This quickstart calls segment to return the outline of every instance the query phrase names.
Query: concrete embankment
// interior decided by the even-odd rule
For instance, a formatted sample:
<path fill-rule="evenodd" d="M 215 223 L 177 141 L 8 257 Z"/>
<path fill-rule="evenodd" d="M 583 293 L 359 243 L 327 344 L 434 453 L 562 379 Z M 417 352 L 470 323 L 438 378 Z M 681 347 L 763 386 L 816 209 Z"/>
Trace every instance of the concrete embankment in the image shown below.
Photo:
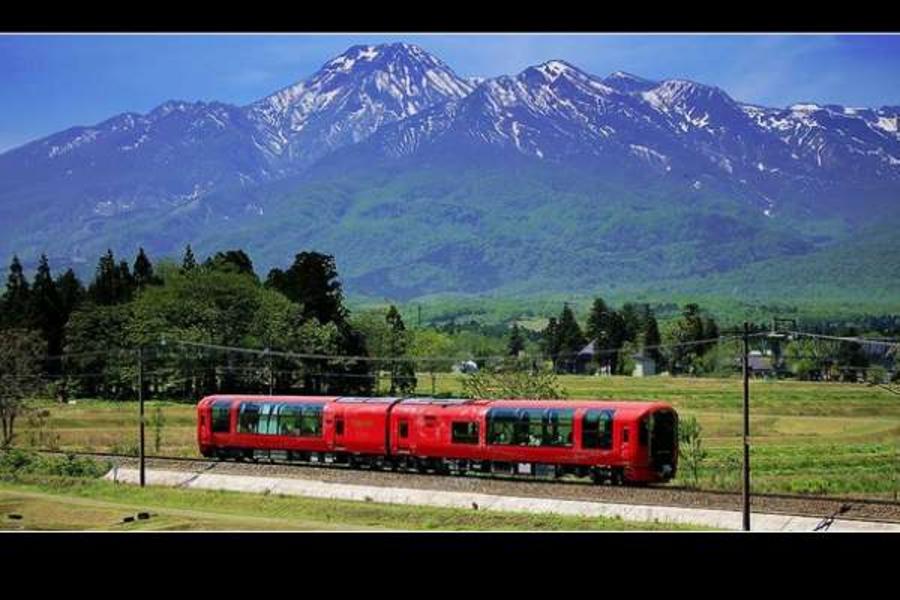
<path fill-rule="evenodd" d="M 196 473 L 153 469 L 146 472 L 147 484 L 189 488 L 277 494 L 318 498 L 443 507 L 511 512 L 545 513 L 589 517 L 617 517 L 630 521 L 679 523 L 739 531 L 742 521 L 741 513 L 736 511 L 694 508 L 623 504 L 510 496 L 422 489 L 410 489 L 338 483 L 301 479 L 218 474 L 207 472 Z M 753 513 L 751 522 L 753 531 L 813 531 L 823 520 L 810 517 Z M 900 532 L 900 524 L 835 519 L 827 530 L 833 532 Z M 138 482 L 139 476 L 137 469 L 120 467 L 110 471 L 105 477 L 110 480 L 133 484 Z"/>

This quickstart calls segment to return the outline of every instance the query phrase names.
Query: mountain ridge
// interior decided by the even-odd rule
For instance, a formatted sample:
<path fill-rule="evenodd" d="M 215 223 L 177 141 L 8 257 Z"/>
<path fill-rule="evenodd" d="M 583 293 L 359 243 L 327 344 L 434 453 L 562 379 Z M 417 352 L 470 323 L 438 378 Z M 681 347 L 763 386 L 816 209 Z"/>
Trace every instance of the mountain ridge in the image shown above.
<path fill-rule="evenodd" d="M 283 263 L 285 254 L 312 245 L 335 253 L 346 266 L 351 289 L 409 297 L 457 290 L 538 289 L 555 279 L 547 273 L 569 271 L 573 286 L 583 289 L 599 283 L 590 273 L 594 261 L 620 261 L 598 270 L 627 284 L 673 275 L 686 278 L 728 275 L 744 260 L 767 261 L 812 255 L 831 244 L 847 244 L 854 232 L 897 216 L 895 195 L 900 186 L 900 107 L 861 108 L 799 103 L 777 109 L 739 102 L 717 87 L 682 79 L 651 80 L 620 71 L 601 78 L 558 58 L 510 74 L 486 79 L 461 77 L 442 61 L 413 44 L 354 45 L 308 78 L 245 105 L 169 100 L 145 114 L 122 113 L 92 126 L 71 128 L 0 154 L 0 250 L 32 260 L 45 250 L 69 264 L 83 264 L 108 246 L 124 248 L 140 243 L 155 253 L 173 255 L 188 241 L 198 247 L 239 241 L 266 266 Z M 660 260 L 659 251 L 681 258 Z M 575 239 L 583 255 L 569 249 Z"/>

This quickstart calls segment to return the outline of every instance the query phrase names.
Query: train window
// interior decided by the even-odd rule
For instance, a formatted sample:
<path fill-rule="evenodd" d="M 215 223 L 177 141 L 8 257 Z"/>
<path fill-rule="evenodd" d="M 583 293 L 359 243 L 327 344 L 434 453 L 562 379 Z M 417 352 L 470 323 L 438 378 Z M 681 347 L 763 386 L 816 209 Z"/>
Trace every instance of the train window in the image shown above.
<path fill-rule="evenodd" d="M 612 445 L 612 422 L 613 412 L 608 410 L 588 410 L 583 417 L 582 426 L 582 447 L 590 449 L 611 449 Z"/>
<path fill-rule="evenodd" d="M 623 431 L 623 443 L 625 443 L 629 442 L 629 428 L 624 426 Z"/>
<path fill-rule="evenodd" d="M 344 422 L 343 418 L 335 418 L 335 435 L 344 435 Z"/>
<path fill-rule="evenodd" d="M 300 435 L 303 405 L 280 404 L 278 414 L 278 434 L 286 436 L 296 436 Z"/>
<path fill-rule="evenodd" d="M 408 422 L 402 420 L 399 424 L 399 438 L 407 438 L 409 429 L 408 426 Z"/>
<path fill-rule="evenodd" d="M 649 436 L 649 432 L 651 425 L 651 417 L 644 417 L 639 423 L 638 431 L 639 433 L 639 443 L 641 446 L 645 446 L 648 444 Z"/>
<path fill-rule="evenodd" d="M 516 435 L 519 424 L 518 414 L 516 410 L 506 409 L 492 409 L 487 412 L 488 430 L 488 443 L 496 445 L 510 445 L 516 443 Z"/>
<path fill-rule="evenodd" d="M 478 422 L 452 422 L 452 443 L 471 444 L 477 444 L 479 440 Z"/>
<path fill-rule="evenodd" d="M 241 403 L 238 419 L 238 433 L 256 433 L 259 422 L 259 405 L 251 403 Z"/>
<path fill-rule="evenodd" d="M 543 416 L 543 411 L 532 409 L 530 410 L 522 410 L 519 422 L 520 427 L 517 432 L 517 440 L 518 445 L 538 446 L 542 445 L 544 429 Z"/>
<path fill-rule="evenodd" d="M 267 404 L 261 404 L 259 408 L 259 420 L 258 420 L 256 433 L 262 435 L 276 434 L 277 430 L 277 415 L 275 412 L 279 405 Z"/>
<path fill-rule="evenodd" d="M 551 446 L 558 446 L 569 447 L 573 445 L 573 430 L 574 410 L 559 410 L 553 409 L 546 411 L 544 418 L 544 425 L 542 439 L 542 445 Z"/>
<path fill-rule="evenodd" d="M 302 416 L 300 424 L 300 436 L 321 437 L 322 433 L 322 405 L 304 405 L 302 412 Z"/>
<path fill-rule="evenodd" d="M 212 409 L 212 432 L 217 433 L 226 433 L 230 431 L 230 401 L 221 401 L 213 404 Z"/>

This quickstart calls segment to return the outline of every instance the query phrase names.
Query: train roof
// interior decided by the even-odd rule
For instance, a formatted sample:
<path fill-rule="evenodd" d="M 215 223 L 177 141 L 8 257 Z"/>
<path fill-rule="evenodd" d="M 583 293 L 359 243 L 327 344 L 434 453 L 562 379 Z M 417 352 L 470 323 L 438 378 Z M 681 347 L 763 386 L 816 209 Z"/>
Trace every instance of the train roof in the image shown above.
<path fill-rule="evenodd" d="M 327 402 L 338 400 L 341 397 L 335 396 L 303 396 L 293 395 L 289 396 L 273 395 L 272 396 L 264 395 L 232 394 L 218 394 L 205 397 L 200 401 L 200 404 L 222 400 L 233 401 L 237 400 L 242 401 L 290 403 Z"/>
<path fill-rule="evenodd" d="M 583 400 L 553 399 L 546 400 L 518 399 L 489 400 L 485 399 L 414 397 L 407 398 L 395 397 L 310 396 L 274 396 L 231 394 L 222 394 L 205 397 L 200 403 L 206 403 L 218 400 L 239 400 L 259 402 L 296 403 L 321 402 L 345 404 L 387 405 L 395 403 L 399 406 L 438 406 L 442 407 L 461 406 L 474 406 L 508 408 L 579 408 L 612 409 L 621 413 L 642 414 L 650 410 L 671 409 L 671 405 L 663 402 L 636 400 L 615 400 L 587 399 Z"/>
<path fill-rule="evenodd" d="M 652 410 L 672 408 L 669 404 L 662 402 L 631 400 L 607 400 L 597 399 L 575 400 L 541 400 L 521 399 L 489 400 L 489 406 L 501 408 L 564 408 L 612 409 L 620 413 L 641 414 Z"/>
<path fill-rule="evenodd" d="M 334 402 L 342 404 L 391 404 L 402 399 L 398 397 L 339 397 L 334 400 Z"/>

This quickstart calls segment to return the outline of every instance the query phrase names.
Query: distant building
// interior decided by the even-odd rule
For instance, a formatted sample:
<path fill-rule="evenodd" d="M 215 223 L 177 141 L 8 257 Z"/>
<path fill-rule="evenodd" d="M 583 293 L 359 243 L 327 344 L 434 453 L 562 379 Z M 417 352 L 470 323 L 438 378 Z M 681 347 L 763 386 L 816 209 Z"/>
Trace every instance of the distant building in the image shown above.
<path fill-rule="evenodd" d="M 456 372 L 466 374 L 479 372 L 478 364 L 471 360 L 467 360 L 454 365 L 453 370 Z"/>
<path fill-rule="evenodd" d="M 576 356 L 575 363 L 575 372 L 580 374 L 593 373 L 596 371 L 595 351 L 596 345 L 596 340 L 592 340 L 587 345 L 582 348 Z"/>
<path fill-rule="evenodd" d="M 634 363 L 634 368 L 632 372 L 632 377 L 643 377 L 656 375 L 656 364 L 654 358 L 641 354 L 636 354 L 631 356 Z"/>
<path fill-rule="evenodd" d="M 748 366 L 751 376 L 756 377 L 771 377 L 776 375 L 777 371 L 774 366 L 774 358 L 769 354 L 764 354 L 759 351 L 751 351 L 748 356 Z M 742 359 L 738 359 L 739 365 Z"/>

